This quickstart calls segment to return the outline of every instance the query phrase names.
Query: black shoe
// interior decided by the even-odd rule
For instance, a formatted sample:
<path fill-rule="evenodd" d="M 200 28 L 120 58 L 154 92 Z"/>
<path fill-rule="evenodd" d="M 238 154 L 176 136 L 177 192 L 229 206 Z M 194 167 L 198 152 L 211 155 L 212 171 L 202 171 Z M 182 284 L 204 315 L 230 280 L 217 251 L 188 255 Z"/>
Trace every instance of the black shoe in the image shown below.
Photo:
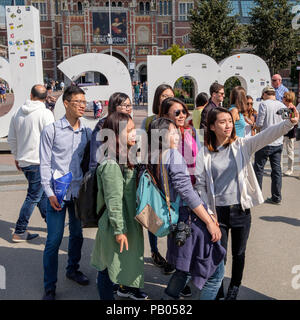
<path fill-rule="evenodd" d="M 50 300 L 48 301 L 53 300 L 55 300 L 55 290 L 48 290 L 47 292 L 46 290 L 42 299 L 43 300 Z"/>
<path fill-rule="evenodd" d="M 155 253 L 153 251 L 151 255 L 153 263 L 157 266 L 160 267 L 164 267 L 165 263 L 166 265 L 166 260 L 161 256 L 159 252 Z"/>
<path fill-rule="evenodd" d="M 264 202 L 264 203 L 277 205 L 281 205 L 281 201 L 275 201 L 270 197 L 271 198 L 267 198 Z"/>
<path fill-rule="evenodd" d="M 120 297 L 126 298 L 130 298 L 134 300 L 147 300 L 149 296 L 138 288 L 127 287 L 125 286 L 120 286 L 117 291 L 117 295 Z"/>
<path fill-rule="evenodd" d="M 113 293 L 116 294 L 117 294 L 117 292 L 119 288 L 119 284 L 113 284 Z"/>
<path fill-rule="evenodd" d="M 180 292 L 180 296 L 183 297 L 191 297 L 192 295 L 192 293 L 190 288 L 187 284 L 184 289 Z"/>
<path fill-rule="evenodd" d="M 70 274 L 67 273 L 66 276 L 67 278 L 76 282 L 81 285 L 87 285 L 89 284 L 89 280 L 83 273 L 79 271 L 76 271 Z"/>
<path fill-rule="evenodd" d="M 238 293 L 239 291 L 239 287 L 235 286 L 232 286 L 231 288 L 231 285 L 228 289 L 228 292 L 226 297 L 225 300 L 236 300 L 237 298 Z"/>
<path fill-rule="evenodd" d="M 164 274 L 169 275 L 174 273 L 175 272 L 175 268 L 174 265 L 170 264 L 166 262 L 164 266 Z"/>

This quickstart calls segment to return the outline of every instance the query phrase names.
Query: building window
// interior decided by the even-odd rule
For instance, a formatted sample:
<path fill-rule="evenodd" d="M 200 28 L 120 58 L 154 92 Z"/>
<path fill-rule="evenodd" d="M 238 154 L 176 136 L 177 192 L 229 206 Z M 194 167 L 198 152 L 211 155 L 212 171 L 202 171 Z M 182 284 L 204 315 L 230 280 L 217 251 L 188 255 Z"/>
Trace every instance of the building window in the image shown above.
<path fill-rule="evenodd" d="M 82 3 L 80 2 L 79 1 L 77 5 L 78 7 L 78 11 L 81 12 L 82 12 L 83 7 L 82 9 Z"/>
<path fill-rule="evenodd" d="M 182 37 L 182 41 L 185 45 L 186 44 L 189 42 L 190 38 L 189 39 L 189 34 L 187 34 Z"/>
<path fill-rule="evenodd" d="M 142 16 L 145 12 L 144 9 L 145 11 L 144 4 L 145 3 L 141 2 L 139 4 L 139 11 L 141 15 L 142 13 Z"/>
<path fill-rule="evenodd" d="M 159 4 L 159 15 L 171 15 L 172 13 L 172 1 L 168 1 L 170 0 L 166 1 L 160 1 Z"/>
<path fill-rule="evenodd" d="M 254 1 L 241 1 L 242 15 L 244 17 L 249 17 L 250 15 L 251 10 L 255 7 L 255 5 Z"/>
<path fill-rule="evenodd" d="M 239 3 L 239 1 L 230 1 L 230 6 L 232 9 L 231 13 L 229 13 L 229 16 L 235 16 L 240 14 Z"/>
<path fill-rule="evenodd" d="M 168 3 L 168 14 L 171 15 L 172 15 L 172 1 L 169 0 Z"/>
<path fill-rule="evenodd" d="M 163 41 L 163 48 L 164 50 L 168 49 L 169 45 L 169 40 L 165 39 Z"/>
<path fill-rule="evenodd" d="M 57 16 L 59 13 L 59 7 L 58 0 L 55 0 L 55 12 Z"/>
<path fill-rule="evenodd" d="M 146 2 L 145 8 L 146 14 L 149 14 L 150 12 L 150 3 L 148 2 Z"/>
<path fill-rule="evenodd" d="M 44 2 L 33 2 L 32 5 L 38 9 L 40 13 L 40 20 L 43 21 L 47 21 L 47 4 Z"/>
<path fill-rule="evenodd" d="M 189 15 L 190 10 L 193 9 L 193 3 L 179 3 L 179 21 L 188 21 Z"/>
<path fill-rule="evenodd" d="M 162 26 L 162 33 L 166 35 L 167 34 L 169 34 L 169 24 L 167 23 L 163 23 Z"/>
<path fill-rule="evenodd" d="M 43 35 L 41 35 L 41 42 L 43 45 L 46 41 L 46 37 Z"/>
<path fill-rule="evenodd" d="M 116 7 L 116 2 L 112 2 L 112 7 Z"/>
<path fill-rule="evenodd" d="M 118 2 L 118 7 L 122 7 L 122 2 Z"/>
<path fill-rule="evenodd" d="M 68 8 L 68 6 L 65 0 L 64 2 L 63 0 L 62 5 L 62 10 L 67 10 Z"/>
<path fill-rule="evenodd" d="M 44 50 L 42 50 L 42 59 L 45 60 L 46 58 L 46 51 Z"/>

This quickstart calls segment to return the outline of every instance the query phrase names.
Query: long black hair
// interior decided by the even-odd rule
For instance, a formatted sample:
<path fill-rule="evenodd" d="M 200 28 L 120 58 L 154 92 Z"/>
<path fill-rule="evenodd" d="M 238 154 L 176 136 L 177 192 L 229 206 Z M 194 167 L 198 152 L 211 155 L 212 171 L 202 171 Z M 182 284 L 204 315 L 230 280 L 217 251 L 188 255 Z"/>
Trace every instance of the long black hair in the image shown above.
<path fill-rule="evenodd" d="M 232 120 L 233 126 L 231 135 L 229 140 L 227 144 L 224 145 L 224 147 L 228 147 L 230 144 L 236 140 L 236 133 L 232 114 L 229 110 L 223 107 L 218 107 L 210 110 L 207 116 L 207 129 L 205 137 L 205 143 L 209 151 L 216 152 L 218 152 L 217 147 L 217 138 L 215 132 L 210 129 L 211 125 L 214 125 L 217 119 L 218 114 L 222 113 L 226 113 L 230 115 Z"/>
<path fill-rule="evenodd" d="M 103 125 L 102 130 L 105 129 L 109 129 L 113 131 L 116 137 L 116 144 L 115 146 L 111 145 L 109 146 L 110 150 L 111 148 L 115 148 L 115 158 L 116 162 L 120 165 L 119 161 L 120 159 L 119 148 L 120 144 L 119 139 L 121 132 L 119 131 L 123 128 L 120 127 L 120 122 L 125 122 L 128 124 L 129 120 L 132 120 L 131 116 L 126 113 L 118 112 L 112 112 L 106 119 Z M 135 166 L 130 163 L 127 153 L 127 166 L 132 169 Z M 107 142 L 109 140 L 108 139 L 107 135 L 104 139 L 103 143 Z"/>
<path fill-rule="evenodd" d="M 172 87 L 170 85 L 166 84 L 160 84 L 156 89 L 154 96 L 152 107 L 152 112 L 157 115 L 159 114 L 160 110 L 160 97 L 165 90 L 170 89 L 174 94 L 174 91 Z"/>
<path fill-rule="evenodd" d="M 147 167 L 159 186 L 160 188 L 160 168 L 162 159 L 163 143 L 163 136 L 161 136 L 161 130 L 169 130 L 170 125 L 173 124 L 177 128 L 175 122 L 170 119 L 165 117 L 161 117 L 152 121 L 150 125 L 149 132 L 152 132 L 148 136 L 148 163 Z M 152 143 L 157 143 L 158 138 L 158 150 L 152 150 Z"/>

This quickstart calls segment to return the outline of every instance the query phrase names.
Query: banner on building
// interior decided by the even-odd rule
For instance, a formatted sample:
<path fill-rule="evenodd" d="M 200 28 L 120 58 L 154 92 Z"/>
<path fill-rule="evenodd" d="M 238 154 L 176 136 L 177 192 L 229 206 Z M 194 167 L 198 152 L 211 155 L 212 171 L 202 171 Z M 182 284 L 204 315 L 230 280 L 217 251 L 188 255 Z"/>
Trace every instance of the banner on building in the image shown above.
<path fill-rule="evenodd" d="M 96 44 L 109 44 L 109 36 L 110 31 L 109 24 L 109 12 L 93 12 L 93 42 Z M 127 21 L 126 12 L 119 13 L 113 12 L 111 14 L 111 22 L 112 40 L 113 44 L 127 44 Z"/>

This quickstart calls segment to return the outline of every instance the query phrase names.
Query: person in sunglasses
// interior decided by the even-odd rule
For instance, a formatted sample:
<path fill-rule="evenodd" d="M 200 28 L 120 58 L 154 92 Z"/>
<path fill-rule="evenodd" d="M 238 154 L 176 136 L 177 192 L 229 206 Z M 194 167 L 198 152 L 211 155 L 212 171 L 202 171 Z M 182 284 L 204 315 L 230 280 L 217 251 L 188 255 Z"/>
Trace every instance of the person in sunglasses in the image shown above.
<path fill-rule="evenodd" d="M 234 122 L 237 137 L 243 137 L 245 136 L 245 132 L 246 122 L 244 118 L 244 114 L 247 108 L 247 103 L 246 92 L 244 88 L 240 86 L 235 86 L 232 90 L 230 94 L 230 102 L 231 106 L 230 106 L 229 110 L 232 114 Z"/>
<path fill-rule="evenodd" d="M 253 107 L 253 98 L 249 95 L 246 96 L 247 100 L 247 108 L 244 114 L 244 118 L 246 122 L 245 131 L 245 137 L 252 136 L 256 134 L 256 129 L 255 125 L 257 116 L 257 112 Z"/>
<path fill-rule="evenodd" d="M 161 106 L 160 117 L 166 117 L 172 120 L 176 124 L 180 131 L 181 135 L 181 142 L 178 148 L 179 151 L 182 155 L 187 163 L 188 168 L 191 178 L 192 183 L 195 184 L 194 170 L 196 162 L 196 158 L 199 148 L 196 137 L 196 130 L 186 121 L 189 116 L 189 112 L 187 106 L 180 99 L 176 98 L 168 98 L 163 101 Z"/>

